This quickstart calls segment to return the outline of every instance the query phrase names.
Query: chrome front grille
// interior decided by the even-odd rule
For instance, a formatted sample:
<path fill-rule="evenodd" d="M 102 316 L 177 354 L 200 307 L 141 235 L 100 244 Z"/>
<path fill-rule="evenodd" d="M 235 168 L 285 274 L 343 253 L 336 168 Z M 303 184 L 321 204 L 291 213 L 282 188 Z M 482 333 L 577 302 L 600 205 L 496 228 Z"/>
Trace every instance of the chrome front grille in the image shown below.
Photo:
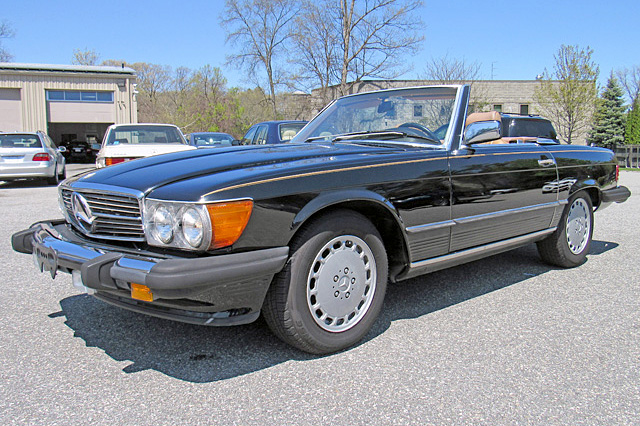
<path fill-rule="evenodd" d="M 91 190 L 62 188 L 61 192 L 68 219 L 78 230 L 87 235 L 96 238 L 127 241 L 145 241 L 142 221 L 141 204 L 139 199 L 131 195 L 111 192 Z M 72 198 L 74 192 L 82 196 L 89 207 L 93 220 L 90 224 L 80 221 L 74 211 Z"/>

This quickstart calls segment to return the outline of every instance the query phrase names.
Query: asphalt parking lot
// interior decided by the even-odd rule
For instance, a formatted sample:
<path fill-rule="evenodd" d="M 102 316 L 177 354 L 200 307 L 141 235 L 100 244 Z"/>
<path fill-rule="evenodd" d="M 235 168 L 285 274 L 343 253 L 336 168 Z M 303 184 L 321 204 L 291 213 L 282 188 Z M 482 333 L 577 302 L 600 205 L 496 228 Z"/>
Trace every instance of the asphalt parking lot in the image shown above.
<path fill-rule="evenodd" d="M 85 424 L 162 425 L 166 424 L 205 425 L 429 425 L 639 425 L 640 421 L 640 239 L 640 172 L 621 172 L 621 182 L 635 194 L 626 202 L 596 213 L 594 239 L 587 263 L 570 271 L 551 267 L 540 262 L 534 245 L 389 287 L 383 313 L 365 341 L 349 350 L 321 358 L 293 350 L 271 334 L 263 322 L 230 328 L 207 328 L 147 317 L 112 307 L 74 290 L 70 276 L 62 274 L 55 279 L 37 272 L 30 257 L 12 252 L 9 236 L 39 220 L 60 217 L 55 188 L 28 183 L 0 184 L 0 262 L 2 319 L 0 327 L 0 425 L 81 425 Z M 91 166 L 70 165 L 69 175 Z"/>

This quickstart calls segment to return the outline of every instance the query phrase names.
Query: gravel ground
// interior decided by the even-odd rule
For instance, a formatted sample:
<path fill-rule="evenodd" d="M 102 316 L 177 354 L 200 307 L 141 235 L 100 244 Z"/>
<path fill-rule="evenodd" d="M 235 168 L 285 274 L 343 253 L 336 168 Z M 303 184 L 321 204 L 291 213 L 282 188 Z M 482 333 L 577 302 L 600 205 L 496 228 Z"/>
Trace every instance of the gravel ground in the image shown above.
<path fill-rule="evenodd" d="M 38 220 L 59 217 L 55 188 L 22 183 L 0 186 L 0 275 L 2 318 L 0 325 L 0 419 L 2 425 L 71 425 L 86 424 L 159 425 L 163 424 L 216 425 L 311 425 L 334 424 L 367 425 L 512 425 L 639 425 L 640 417 L 640 265 L 639 241 L 640 172 L 621 172 L 621 180 L 634 194 L 628 201 L 596 213 L 594 240 L 587 263 L 570 271 L 550 267 L 540 262 L 534 245 L 390 286 L 383 314 L 363 343 L 350 350 L 324 357 L 311 356 L 292 349 L 272 336 L 263 322 L 229 328 L 207 328 L 152 318 L 112 307 L 74 290 L 69 275 L 59 275 L 55 280 L 36 271 L 30 257 L 12 252 L 9 235 Z"/>

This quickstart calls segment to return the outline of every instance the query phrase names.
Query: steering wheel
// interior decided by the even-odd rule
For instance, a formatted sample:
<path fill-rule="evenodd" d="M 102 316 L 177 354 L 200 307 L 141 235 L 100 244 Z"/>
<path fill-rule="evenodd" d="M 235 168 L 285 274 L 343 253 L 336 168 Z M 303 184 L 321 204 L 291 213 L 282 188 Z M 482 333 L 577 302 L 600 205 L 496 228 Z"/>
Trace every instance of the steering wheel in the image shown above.
<path fill-rule="evenodd" d="M 419 136 L 425 136 L 435 141 L 439 141 L 439 138 L 429 129 L 427 127 L 415 122 L 407 122 L 396 127 L 401 130 L 403 128 L 414 131 L 409 133 L 417 134 Z"/>

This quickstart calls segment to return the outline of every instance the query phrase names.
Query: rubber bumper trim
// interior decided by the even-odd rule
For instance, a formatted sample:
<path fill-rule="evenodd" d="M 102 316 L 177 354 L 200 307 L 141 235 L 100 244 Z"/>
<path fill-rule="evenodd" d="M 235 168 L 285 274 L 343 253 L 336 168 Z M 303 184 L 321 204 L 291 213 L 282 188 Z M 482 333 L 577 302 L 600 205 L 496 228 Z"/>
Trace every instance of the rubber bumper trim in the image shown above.
<path fill-rule="evenodd" d="M 619 186 L 611 189 L 603 190 L 602 193 L 602 203 L 609 203 L 613 202 L 620 203 L 624 202 L 630 197 L 631 193 L 627 187 L 623 186 Z"/>

